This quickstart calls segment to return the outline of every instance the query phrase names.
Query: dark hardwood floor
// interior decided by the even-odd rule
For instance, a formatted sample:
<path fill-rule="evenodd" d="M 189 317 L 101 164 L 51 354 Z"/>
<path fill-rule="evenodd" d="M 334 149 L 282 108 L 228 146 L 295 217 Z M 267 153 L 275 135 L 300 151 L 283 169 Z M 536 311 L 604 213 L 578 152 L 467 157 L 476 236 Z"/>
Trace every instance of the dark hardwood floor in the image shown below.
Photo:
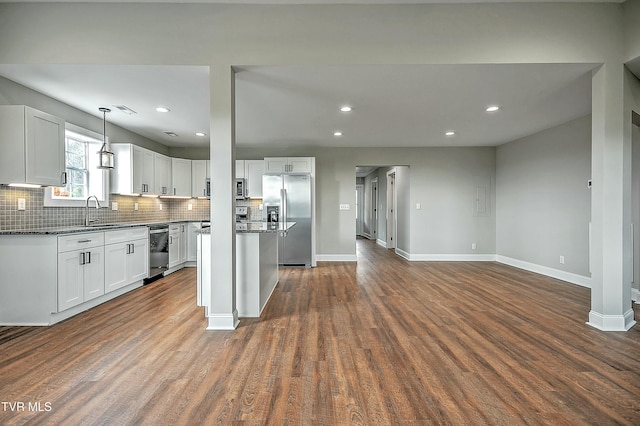
<path fill-rule="evenodd" d="M 284 269 L 275 292 L 260 319 L 243 319 L 235 332 L 207 332 L 203 310 L 196 307 L 195 269 L 183 270 L 52 327 L 0 327 L 0 424 L 113 425 L 306 424 L 310 425 L 539 424 L 640 424 L 640 325 L 627 332 L 601 332 L 586 325 L 590 303 L 590 290 L 495 263 L 437 262 L 408 262 L 367 240 L 357 240 L 358 263 L 321 263 L 315 269 Z M 9 403 L 25 402 L 24 411 L 11 411 Z"/>

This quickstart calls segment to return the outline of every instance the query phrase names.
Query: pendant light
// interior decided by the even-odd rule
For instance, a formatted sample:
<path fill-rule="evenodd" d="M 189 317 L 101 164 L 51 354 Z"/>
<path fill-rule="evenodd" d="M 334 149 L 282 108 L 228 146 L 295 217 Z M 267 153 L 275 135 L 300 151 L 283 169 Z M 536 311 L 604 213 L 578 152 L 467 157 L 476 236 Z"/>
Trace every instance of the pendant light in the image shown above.
<path fill-rule="evenodd" d="M 114 169 L 114 153 L 109 151 L 107 146 L 106 125 L 106 113 L 111 112 L 110 108 L 100 107 L 99 109 L 103 114 L 103 143 L 101 148 L 98 152 L 99 158 L 98 169 Z"/>

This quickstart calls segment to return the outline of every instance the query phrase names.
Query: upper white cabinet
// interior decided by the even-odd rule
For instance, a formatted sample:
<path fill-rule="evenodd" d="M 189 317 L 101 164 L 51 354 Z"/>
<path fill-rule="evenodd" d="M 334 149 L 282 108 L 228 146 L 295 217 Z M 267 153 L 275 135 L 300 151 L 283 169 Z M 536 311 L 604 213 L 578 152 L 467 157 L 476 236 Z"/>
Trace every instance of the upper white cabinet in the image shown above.
<path fill-rule="evenodd" d="M 24 183 L 48 186 L 60 186 L 66 183 L 65 160 L 65 121 L 59 118 L 26 106 L 0 106 L 0 183 L 6 184 L 13 183 Z"/>
<path fill-rule="evenodd" d="M 313 157 L 266 157 L 264 160 L 264 174 L 299 173 L 313 173 Z"/>
<path fill-rule="evenodd" d="M 158 153 L 154 153 L 154 174 L 155 192 L 159 195 L 171 195 L 172 169 L 172 159 L 169 157 Z"/>
<path fill-rule="evenodd" d="M 168 195 L 191 197 L 192 195 L 191 170 L 192 168 L 190 159 L 171 158 L 172 192 Z"/>
<path fill-rule="evenodd" d="M 207 197 L 207 181 L 210 177 L 210 160 L 191 160 L 191 184 L 192 182 L 191 195 L 193 197 Z"/>
<path fill-rule="evenodd" d="M 245 177 L 247 181 L 247 196 L 250 198 L 262 198 L 262 176 L 265 172 L 265 162 L 262 160 L 245 160 Z"/>
<path fill-rule="evenodd" d="M 121 143 L 113 143 L 111 148 L 115 155 L 115 167 L 111 174 L 111 192 L 121 194 L 158 194 L 155 190 L 155 152 L 131 144 Z"/>
<path fill-rule="evenodd" d="M 246 178 L 245 171 L 245 160 L 235 160 L 235 178 L 237 179 L 242 178 Z"/>

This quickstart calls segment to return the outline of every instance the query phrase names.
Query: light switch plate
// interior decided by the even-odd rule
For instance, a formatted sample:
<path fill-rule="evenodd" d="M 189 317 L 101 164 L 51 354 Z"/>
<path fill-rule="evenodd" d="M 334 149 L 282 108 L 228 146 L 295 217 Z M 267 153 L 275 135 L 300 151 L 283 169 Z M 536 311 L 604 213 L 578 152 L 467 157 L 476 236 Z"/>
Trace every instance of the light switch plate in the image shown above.
<path fill-rule="evenodd" d="M 114 201 L 114 202 L 111 203 L 111 208 L 113 211 L 117 211 L 118 209 L 118 203 Z"/>
<path fill-rule="evenodd" d="M 340 204 L 340 210 L 350 210 L 350 204 Z"/>
<path fill-rule="evenodd" d="M 188 205 L 188 210 L 191 211 L 193 210 L 193 206 L 190 202 Z"/>
<path fill-rule="evenodd" d="M 136 203 L 134 203 L 134 210 L 137 211 L 139 210 L 139 205 L 136 201 Z"/>
<path fill-rule="evenodd" d="M 24 211 L 25 209 L 26 211 L 26 199 L 24 198 L 18 198 L 18 210 Z"/>
<path fill-rule="evenodd" d="M 416 209 L 419 210 L 421 209 L 421 203 L 416 203 Z"/>

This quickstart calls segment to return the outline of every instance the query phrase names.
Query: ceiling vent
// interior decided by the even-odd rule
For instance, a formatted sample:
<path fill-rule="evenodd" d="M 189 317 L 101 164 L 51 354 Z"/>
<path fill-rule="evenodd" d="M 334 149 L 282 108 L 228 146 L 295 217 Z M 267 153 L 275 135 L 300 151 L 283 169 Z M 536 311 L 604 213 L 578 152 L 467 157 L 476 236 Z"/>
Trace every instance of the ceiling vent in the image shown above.
<path fill-rule="evenodd" d="M 129 115 L 137 114 L 137 112 L 124 105 L 114 105 L 114 107 L 126 114 Z"/>
<path fill-rule="evenodd" d="M 170 131 L 165 131 L 164 133 L 169 136 L 173 137 L 177 137 L 179 135 L 174 132 Z"/>

